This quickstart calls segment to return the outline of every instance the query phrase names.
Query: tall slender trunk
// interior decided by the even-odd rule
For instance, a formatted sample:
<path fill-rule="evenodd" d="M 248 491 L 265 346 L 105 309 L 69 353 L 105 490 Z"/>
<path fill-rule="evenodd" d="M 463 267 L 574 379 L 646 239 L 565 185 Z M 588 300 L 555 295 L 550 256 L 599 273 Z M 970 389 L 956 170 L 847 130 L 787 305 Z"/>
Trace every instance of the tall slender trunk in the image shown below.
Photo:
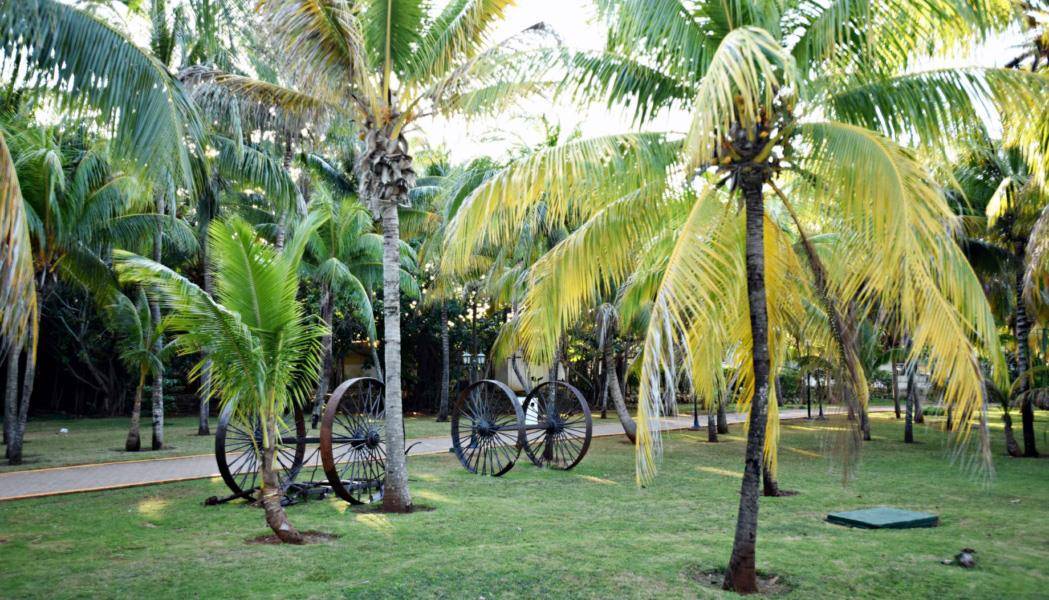
<path fill-rule="evenodd" d="M 637 427 L 627 408 L 618 377 L 614 362 L 613 354 L 606 344 L 606 349 L 603 353 L 604 366 L 607 373 L 607 378 L 606 387 L 612 398 L 615 409 L 620 422 L 625 434 L 632 443 L 636 443 L 636 439 Z"/>
<path fill-rule="evenodd" d="M 730 434 L 727 418 L 727 414 L 725 393 L 722 389 L 719 393 L 719 396 L 717 404 L 717 434 Z"/>
<path fill-rule="evenodd" d="M 922 395 L 918 393 L 916 388 L 913 400 L 913 421 L 917 424 L 924 424 L 924 415 L 921 402 L 922 400 Z"/>
<path fill-rule="evenodd" d="M 439 396 L 439 404 L 436 422 L 444 422 L 448 420 L 449 408 L 450 364 L 450 345 L 448 323 L 448 315 L 447 302 L 442 298 L 440 308 L 440 315 L 441 325 L 440 329 L 441 339 L 441 386 Z"/>
<path fill-rule="evenodd" d="M 404 451 L 404 432 L 402 426 L 401 367 L 400 294 L 400 275 L 399 220 L 397 202 L 387 200 L 382 203 L 381 214 L 383 237 L 383 304 L 385 352 L 385 410 L 387 441 L 386 477 L 383 500 L 383 509 L 390 512 L 409 512 L 412 507 L 412 499 L 409 491 L 407 469 Z"/>
<path fill-rule="evenodd" d="M 915 378 L 914 373 L 915 369 L 915 365 L 907 365 L 907 378 L 905 408 L 905 420 L 904 443 L 914 443 L 913 432 L 913 419 L 914 401 L 916 397 L 915 388 Z"/>
<path fill-rule="evenodd" d="M 152 441 L 151 446 L 153 450 L 163 449 L 164 443 L 164 422 L 163 389 L 164 369 L 162 364 L 154 373 L 151 392 L 152 424 Z M 158 263 L 162 261 L 163 241 L 163 228 L 162 223 L 158 222 L 154 233 L 153 246 L 153 260 Z M 149 304 L 152 322 L 155 326 L 161 322 L 160 306 L 156 300 L 151 300 Z M 161 215 L 165 215 L 166 191 L 161 191 L 156 197 L 157 213 Z M 159 356 L 163 347 L 163 336 L 159 335 L 155 341 L 155 351 Z"/>
<path fill-rule="evenodd" d="M 741 488 L 738 515 L 733 547 L 723 587 L 739 593 L 753 593 L 758 591 L 756 575 L 756 548 L 760 485 L 766 429 L 770 360 L 768 344 L 768 323 L 764 263 L 764 227 L 763 186 L 767 175 L 763 169 L 753 167 L 738 175 L 746 206 L 746 265 L 748 300 L 752 346 L 752 369 L 754 381 L 754 393 L 750 409 L 744 473 Z"/>
<path fill-rule="evenodd" d="M 148 371 L 142 368 L 136 389 L 132 409 L 129 429 L 125 444 L 125 450 L 131 452 L 135 452 L 139 451 L 141 447 L 140 432 L 140 423 L 141 407 L 145 383 Z"/>
<path fill-rule="evenodd" d="M 329 282 L 322 282 L 320 293 L 320 307 L 321 319 L 327 328 L 327 332 L 321 341 L 322 349 L 321 367 L 315 392 L 312 413 L 312 427 L 316 428 L 330 387 L 330 377 L 333 361 L 333 338 L 332 334 L 333 310 L 332 292 Z"/>
<path fill-rule="evenodd" d="M 9 450 L 11 441 L 15 436 L 14 430 L 17 420 L 20 364 L 23 347 L 21 343 L 8 350 L 7 360 L 6 382 L 4 400 L 4 417 L 3 444 L 7 446 L 5 458 L 9 458 Z"/>
<path fill-rule="evenodd" d="M 522 387 L 522 390 L 526 396 L 531 393 L 532 389 L 531 380 L 529 373 L 523 371 L 516 353 L 511 356 L 511 366 L 514 371 L 514 373 Z"/>
<path fill-rule="evenodd" d="M 708 406 L 707 413 L 707 425 L 706 427 L 708 435 L 708 442 L 715 443 L 719 441 L 718 437 L 716 419 L 716 409 L 712 403 Z"/>
<path fill-rule="evenodd" d="M 261 503 L 264 509 L 267 524 L 273 531 L 281 542 L 293 544 L 302 544 L 305 540 L 299 531 L 289 522 L 284 508 L 281 504 L 283 494 L 278 475 L 274 468 L 277 445 L 277 439 L 279 435 L 275 415 L 271 414 L 266 416 L 266 434 L 263 441 L 263 459 L 261 467 L 262 482 Z"/>
<path fill-rule="evenodd" d="M 892 380 L 891 385 L 895 416 L 896 420 L 901 418 L 901 408 L 898 381 L 899 370 L 897 361 L 893 360 L 891 363 L 892 375 Z"/>
<path fill-rule="evenodd" d="M 1016 358 L 1018 375 L 1021 379 L 1016 395 L 1022 399 L 1020 405 L 1021 411 L 1022 433 L 1025 457 L 1038 457 L 1034 425 L 1034 414 L 1033 397 L 1027 393 L 1030 388 L 1027 370 L 1030 368 L 1030 325 L 1027 315 L 1025 302 L 1023 296 L 1023 270 L 1017 274 L 1015 293 L 1016 310 L 1015 321 L 1015 334 L 1017 347 Z M 1018 255 L 1022 262 L 1025 249 L 1024 245 L 1018 245 Z"/>
<path fill-rule="evenodd" d="M 212 377 L 212 364 L 210 360 L 205 360 L 201 372 L 201 383 L 199 391 L 198 435 L 203 436 L 210 435 L 209 419 L 210 415 L 210 393 Z M 210 256 L 208 248 L 207 231 L 207 224 L 211 222 L 209 218 L 201 222 L 202 231 L 200 236 L 201 258 L 203 269 L 203 280 L 205 294 L 212 295 L 213 278 L 210 268 Z"/>
<path fill-rule="evenodd" d="M 26 363 L 23 375 L 22 388 L 18 404 L 17 419 L 8 445 L 9 461 L 10 465 L 18 465 L 22 463 L 22 451 L 28 415 L 28 411 L 35 381 L 36 355 L 31 349 L 26 351 Z M 38 295 L 38 307 L 43 305 Z"/>

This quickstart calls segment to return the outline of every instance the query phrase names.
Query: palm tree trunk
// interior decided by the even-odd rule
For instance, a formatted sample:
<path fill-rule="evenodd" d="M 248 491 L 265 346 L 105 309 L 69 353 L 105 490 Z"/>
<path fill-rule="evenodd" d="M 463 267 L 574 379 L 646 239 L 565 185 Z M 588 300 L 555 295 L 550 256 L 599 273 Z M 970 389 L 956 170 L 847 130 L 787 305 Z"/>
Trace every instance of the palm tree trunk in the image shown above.
<path fill-rule="evenodd" d="M 907 365 L 907 384 L 905 406 L 905 422 L 904 443 L 914 443 L 913 432 L 913 418 L 914 400 L 916 396 L 914 389 L 915 388 L 914 365 Z"/>
<path fill-rule="evenodd" d="M 332 294 L 330 284 L 326 282 L 322 282 L 320 293 L 320 308 L 321 318 L 327 328 L 327 333 L 322 339 L 321 344 L 322 348 L 321 367 L 316 388 L 312 413 L 312 425 L 314 429 L 320 418 L 330 385 L 330 377 L 333 361 L 333 338 L 332 334 L 333 310 Z"/>
<path fill-rule="evenodd" d="M 5 457 L 9 458 L 10 444 L 15 435 L 14 430 L 17 419 L 18 396 L 19 386 L 18 387 L 22 347 L 21 343 L 9 350 L 7 356 L 7 372 L 4 401 L 4 419 L 3 442 L 6 447 Z"/>
<path fill-rule="evenodd" d="M 729 434 L 729 427 L 727 419 L 727 414 L 726 410 L 724 393 L 719 391 L 719 396 L 717 404 L 717 434 Z"/>
<path fill-rule="evenodd" d="M 707 424 L 708 442 L 715 443 L 719 441 L 718 436 L 716 420 L 716 410 L 713 405 L 708 407 L 707 414 Z"/>
<path fill-rule="evenodd" d="M 523 372 L 517 355 L 515 352 L 511 357 L 511 366 L 514 371 L 514 373 L 522 387 L 522 390 L 526 396 L 532 392 L 531 379 L 528 373 Z"/>
<path fill-rule="evenodd" d="M 727 590 L 743 593 L 758 592 L 756 574 L 756 548 L 759 502 L 759 489 L 766 429 L 770 362 L 768 343 L 768 322 L 765 283 L 763 186 L 766 179 L 766 172 L 758 167 L 741 172 L 739 179 L 746 206 L 746 264 L 748 299 L 752 345 L 752 367 L 754 382 L 754 395 L 751 402 L 744 471 L 733 548 L 723 586 Z"/>
<path fill-rule="evenodd" d="M 141 407 L 145 383 L 148 372 L 145 368 L 140 371 L 140 377 L 137 385 L 133 403 L 129 430 L 125 444 L 125 450 L 131 452 L 135 452 L 139 451 L 141 446 L 140 433 L 140 421 Z"/>
<path fill-rule="evenodd" d="M 383 302 L 385 350 L 385 410 L 387 441 L 386 479 L 383 495 L 383 510 L 390 512 L 409 512 L 413 506 L 408 484 L 407 468 L 404 451 L 404 431 L 402 425 L 401 368 L 400 294 L 400 250 L 398 205 L 396 201 L 384 200 L 381 206 L 381 215 L 383 234 Z"/>
<path fill-rule="evenodd" d="M 448 323 L 448 315 L 447 302 L 441 299 L 440 311 L 441 327 L 440 326 L 441 342 L 441 386 L 439 396 L 439 402 L 438 413 L 436 419 L 437 422 L 444 422 L 448 420 L 449 408 L 450 364 L 450 347 Z"/>
<path fill-rule="evenodd" d="M 9 464 L 18 465 L 22 463 L 22 450 L 28 415 L 28 410 L 33 390 L 35 378 L 36 358 L 35 353 L 30 350 L 26 352 L 26 364 L 23 376 L 22 388 L 19 400 L 17 415 L 13 430 L 13 434 L 9 440 L 8 449 Z M 37 305 L 42 307 L 42 302 Z"/>
<path fill-rule="evenodd" d="M 153 450 L 161 450 L 164 445 L 164 421 L 163 388 L 164 369 L 162 364 L 154 373 L 151 392 L 152 424 L 152 441 L 151 446 Z M 162 235 L 163 229 L 162 224 L 158 222 L 153 241 L 153 260 L 159 264 L 162 259 L 163 242 Z M 151 300 L 149 304 L 152 324 L 159 324 L 161 320 L 160 308 L 157 300 Z M 165 192 L 159 192 L 156 197 L 157 213 L 161 215 L 165 214 Z M 159 356 L 163 347 L 163 336 L 158 335 L 155 345 L 155 351 Z"/>
<path fill-rule="evenodd" d="M 892 374 L 892 379 L 891 386 L 894 405 L 895 419 L 901 419 L 901 407 L 899 395 L 898 376 L 899 373 L 898 362 L 893 360 L 891 364 Z"/>
<path fill-rule="evenodd" d="M 608 345 L 606 345 L 603 358 L 607 375 L 607 390 L 611 395 L 616 412 L 625 434 L 632 443 L 636 443 L 636 439 L 637 427 L 627 408 L 618 377 L 613 358 L 612 352 L 607 349 Z"/>
<path fill-rule="evenodd" d="M 1034 414 L 1033 397 L 1027 393 L 1030 388 L 1027 370 L 1030 368 L 1030 325 L 1026 312 L 1026 307 L 1023 295 L 1023 269 L 1017 275 L 1015 294 L 1016 301 L 1015 332 L 1017 348 L 1016 358 L 1018 374 L 1020 381 L 1017 396 L 1021 398 L 1021 412 L 1022 432 L 1025 457 L 1038 457 L 1034 425 Z M 1018 254 L 1023 261 L 1024 253 L 1024 246 L 1020 245 Z"/>
<path fill-rule="evenodd" d="M 264 509 L 266 522 L 281 542 L 292 544 L 302 544 L 305 540 L 299 531 L 289 523 L 285 510 L 281 504 L 283 492 L 281 488 L 278 476 L 274 468 L 278 433 L 275 414 L 266 416 L 266 435 L 263 441 L 263 459 L 261 467 L 262 482 L 261 503 Z"/>
<path fill-rule="evenodd" d="M 210 360 L 205 360 L 201 372 L 201 379 L 198 420 L 198 435 L 203 436 L 210 435 L 209 421 L 210 411 L 209 391 L 211 387 L 212 365 Z M 201 263 L 203 267 L 203 276 L 204 290 L 210 297 L 212 293 L 213 278 L 210 270 L 207 237 L 207 225 L 211 219 L 201 221 L 202 230 L 200 235 Z"/>

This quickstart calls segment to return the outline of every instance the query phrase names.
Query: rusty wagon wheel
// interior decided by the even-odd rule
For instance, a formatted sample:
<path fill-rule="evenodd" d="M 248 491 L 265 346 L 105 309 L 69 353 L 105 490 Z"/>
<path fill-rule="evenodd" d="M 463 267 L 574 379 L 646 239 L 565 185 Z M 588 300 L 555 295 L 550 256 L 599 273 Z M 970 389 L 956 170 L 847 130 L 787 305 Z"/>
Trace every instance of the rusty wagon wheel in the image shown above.
<path fill-rule="evenodd" d="M 546 466 L 563 470 L 571 469 L 580 462 L 588 450 L 592 435 L 592 420 L 588 404 L 580 391 L 570 384 L 560 381 L 541 383 L 526 397 L 523 408 L 525 415 L 524 438 L 524 450 L 535 466 Z"/>
<path fill-rule="evenodd" d="M 364 377 L 346 380 L 334 390 L 325 408 L 320 431 L 320 452 L 324 471 L 333 490 L 340 498 L 353 504 L 364 504 L 381 499 L 385 473 L 386 449 L 386 431 L 383 382 L 373 378 Z"/>
<path fill-rule="evenodd" d="M 215 441 L 215 452 L 218 469 L 223 480 L 234 495 L 254 501 L 260 475 L 262 436 L 261 422 L 258 417 L 246 418 L 235 415 L 232 405 L 227 405 L 220 415 Z M 304 463 L 306 440 L 306 426 L 301 408 L 296 406 L 290 413 L 284 415 L 279 429 L 280 439 L 276 456 L 278 475 L 283 489 L 295 481 Z"/>
<path fill-rule="evenodd" d="M 511 469 L 519 456 L 524 439 L 524 432 L 521 428 L 524 421 L 524 415 L 515 395 L 508 386 L 496 380 L 481 380 L 469 386 L 460 393 L 451 413 L 451 429 L 453 448 L 460 461 L 468 471 L 484 475 L 501 476 Z"/>

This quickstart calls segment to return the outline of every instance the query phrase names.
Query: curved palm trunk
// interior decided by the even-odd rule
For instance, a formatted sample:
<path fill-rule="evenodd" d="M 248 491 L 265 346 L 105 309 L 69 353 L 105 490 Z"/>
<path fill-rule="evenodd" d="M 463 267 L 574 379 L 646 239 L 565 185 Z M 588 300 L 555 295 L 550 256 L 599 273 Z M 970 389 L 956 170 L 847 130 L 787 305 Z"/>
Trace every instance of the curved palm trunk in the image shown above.
<path fill-rule="evenodd" d="M 707 424 L 708 442 L 715 443 L 719 441 L 718 437 L 716 417 L 716 411 L 714 407 L 710 406 L 707 411 Z"/>
<path fill-rule="evenodd" d="M 763 190 L 766 174 L 762 168 L 752 168 L 741 173 L 739 179 L 746 206 L 746 263 L 748 302 L 752 343 L 752 366 L 754 381 L 754 394 L 750 409 L 744 473 L 741 488 L 738 515 L 733 547 L 723 587 L 739 593 L 753 593 L 758 591 L 756 575 L 756 547 L 759 501 L 759 488 L 766 428 L 770 362 L 768 343 L 768 322 L 764 270 L 764 223 Z"/>
<path fill-rule="evenodd" d="M 605 369 L 607 373 L 607 383 L 606 387 L 612 398 L 617 415 L 626 435 L 631 443 L 636 443 L 637 426 L 627 408 L 611 351 L 605 351 L 604 358 Z"/>
<path fill-rule="evenodd" d="M 438 412 L 436 422 L 444 422 L 448 420 L 449 410 L 450 363 L 450 348 L 448 324 L 448 318 L 447 301 L 441 300 L 440 313 L 441 325 L 440 329 L 441 337 L 441 349 L 442 353 L 441 360 L 441 387 L 440 391 Z"/>
<path fill-rule="evenodd" d="M 131 452 L 135 452 L 139 451 L 141 447 L 140 430 L 140 423 L 141 407 L 145 383 L 148 372 L 142 368 L 136 390 L 132 408 L 130 425 L 125 444 L 125 450 Z"/>
<path fill-rule="evenodd" d="M 511 358 L 511 367 L 514 371 L 514 373 L 522 387 L 522 390 L 526 396 L 531 393 L 532 390 L 531 379 L 529 375 L 523 371 L 516 353 Z"/>
<path fill-rule="evenodd" d="M 1025 457 L 1038 457 L 1034 425 L 1034 409 L 1032 396 L 1027 393 L 1030 387 L 1027 372 L 1030 366 L 1030 325 L 1026 312 L 1025 302 L 1023 296 L 1023 269 L 1017 275 L 1015 294 L 1016 301 L 1015 332 L 1017 347 L 1016 359 L 1018 372 L 1021 379 L 1017 394 L 1021 399 L 1021 412 L 1022 432 Z M 1020 256 L 1023 260 L 1024 246 L 1020 245 Z"/>
<path fill-rule="evenodd" d="M 300 532 L 288 521 L 286 513 L 281 503 L 283 492 L 280 486 L 279 478 L 274 468 L 278 433 L 275 415 L 268 415 L 266 422 L 266 434 L 263 441 L 263 459 L 261 467 L 262 482 L 261 503 L 264 509 L 267 524 L 282 543 L 299 544 L 304 543 L 304 539 Z"/>
<path fill-rule="evenodd" d="M 321 318 L 327 328 L 327 334 L 323 337 L 321 342 L 322 350 L 321 367 L 315 392 L 312 414 L 312 427 L 316 429 L 330 386 L 330 374 L 332 370 L 333 358 L 333 337 L 331 333 L 333 318 L 333 306 L 331 288 L 327 282 L 323 282 L 320 294 L 320 306 Z"/>
<path fill-rule="evenodd" d="M 385 410 L 387 441 L 386 477 L 383 500 L 383 509 L 390 512 L 409 512 L 413 506 L 408 486 L 408 479 L 404 448 L 404 431 L 402 427 L 401 367 L 400 299 L 400 261 L 398 208 L 396 202 L 385 201 L 381 209 L 383 236 L 383 303 L 385 350 Z"/>

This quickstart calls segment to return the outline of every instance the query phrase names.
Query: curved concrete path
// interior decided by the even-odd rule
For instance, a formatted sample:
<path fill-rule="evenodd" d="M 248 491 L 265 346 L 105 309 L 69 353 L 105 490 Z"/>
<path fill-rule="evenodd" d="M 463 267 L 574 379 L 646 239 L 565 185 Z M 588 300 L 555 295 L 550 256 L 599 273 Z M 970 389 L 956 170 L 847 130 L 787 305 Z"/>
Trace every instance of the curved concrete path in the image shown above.
<path fill-rule="evenodd" d="M 0 473 L 0 501 L 156 484 L 206 478 L 219 476 L 214 455 L 204 455 L 60 467 Z M 449 435 L 408 440 L 408 445 L 417 444 L 410 452 L 410 456 L 447 453 L 450 445 Z M 593 430 L 594 437 L 620 435 L 624 432 L 617 419 L 611 416 L 608 420 L 595 419 Z M 688 429 L 693 421 L 689 415 L 664 419 L 662 425 L 665 430 Z M 805 418 L 804 409 L 781 409 L 781 420 Z M 729 423 L 740 423 L 744 419 L 742 413 L 728 413 Z M 891 410 L 891 407 L 872 407 L 872 411 Z M 319 458 L 315 454 L 308 466 L 318 463 Z M 701 420 L 701 427 L 705 427 L 705 415 Z"/>

